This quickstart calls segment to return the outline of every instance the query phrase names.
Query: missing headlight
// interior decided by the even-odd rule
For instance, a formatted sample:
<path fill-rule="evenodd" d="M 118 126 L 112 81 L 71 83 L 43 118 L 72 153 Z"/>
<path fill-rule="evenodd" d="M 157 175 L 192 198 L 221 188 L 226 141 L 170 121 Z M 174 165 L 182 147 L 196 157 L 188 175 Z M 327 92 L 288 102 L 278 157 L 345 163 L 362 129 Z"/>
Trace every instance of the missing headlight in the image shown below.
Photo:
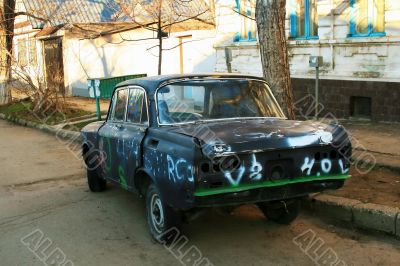
<path fill-rule="evenodd" d="M 240 165 L 240 160 L 238 156 L 236 155 L 229 155 L 231 156 L 219 157 L 217 160 L 216 166 L 217 164 L 219 169 L 219 171 L 226 172 L 231 172 L 236 170 Z"/>

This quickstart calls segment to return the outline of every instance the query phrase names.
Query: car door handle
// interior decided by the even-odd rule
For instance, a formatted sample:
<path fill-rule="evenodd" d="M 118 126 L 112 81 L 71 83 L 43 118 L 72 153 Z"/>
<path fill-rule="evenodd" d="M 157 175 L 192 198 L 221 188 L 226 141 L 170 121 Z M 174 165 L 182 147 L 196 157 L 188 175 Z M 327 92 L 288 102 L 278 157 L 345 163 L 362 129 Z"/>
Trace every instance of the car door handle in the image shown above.
<path fill-rule="evenodd" d="M 116 128 L 121 129 L 119 130 L 123 129 L 123 125 L 121 124 L 116 124 Z"/>
<path fill-rule="evenodd" d="M 149 142 L 149 147 L 154 148 L 152 149 L 157 149 L 157 147 L 159 143 L 159 141 L 154 139 L 151 139 Z"/>

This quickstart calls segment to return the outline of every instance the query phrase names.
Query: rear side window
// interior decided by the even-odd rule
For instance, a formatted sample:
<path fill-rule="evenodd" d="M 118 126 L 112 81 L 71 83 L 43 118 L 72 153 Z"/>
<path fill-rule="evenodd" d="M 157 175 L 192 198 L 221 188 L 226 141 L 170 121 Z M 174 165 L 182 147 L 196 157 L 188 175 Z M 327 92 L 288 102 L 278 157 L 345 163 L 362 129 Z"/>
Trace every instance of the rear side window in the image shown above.
<path fill-rule="evenodd" d="M 114 104 L 114 109 L 113 113 L 112 118 L 111 120 L 115 121 L 119 121 L 121 122 L 125 120 L 125 114 L 126 106 L 128 98 L 128 90 L 126 89 L 121 89 L 116 92 L 114 96 L 115 103 Z"/>
<path fill-rule="evenodd" d="M 138 88 L 131 88 L 129 91 L 129 100 L 127 110 L 127 120 L 128 122 L 137 123 L 146 123 L 147 121 L 147 112 L 145 94 L 143 90 Z"/>

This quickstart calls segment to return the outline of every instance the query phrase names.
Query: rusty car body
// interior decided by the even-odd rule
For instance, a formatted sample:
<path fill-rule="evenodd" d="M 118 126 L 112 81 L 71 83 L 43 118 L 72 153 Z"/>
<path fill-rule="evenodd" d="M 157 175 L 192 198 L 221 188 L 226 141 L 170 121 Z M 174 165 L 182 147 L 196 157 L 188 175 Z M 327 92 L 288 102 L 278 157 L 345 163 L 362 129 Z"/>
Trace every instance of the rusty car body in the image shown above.
<path fill-rule="evenodd" d="M 298 199 L 314 192 L 340 188 L 349 176 L 351 145 L 345 130 L 338 124 L 325 124 L 315 121 L 295 121 L 286 119 L 265 81 L 261 78 L 252 76 L 227 74 L 194 74 L 190 75 L 170 75 L 136 79 L 123 82 L 116 86 L 106 121 L 92 123 L 82 129 L 83 143 L 83 155 L 88 168 L 88 180 L 91 191 L 104 191 L 106 181 L 117 184 L 129 191 L 135 191 L 146 198 L 147 219 L 152 236 L 160 241 L 171 227 L 179 226 L 184 214 L 203 207 L 232 206 L 251 203 L 256 203 L 268 218 L 281 223 L 290 223 L 298 214 Z"/>

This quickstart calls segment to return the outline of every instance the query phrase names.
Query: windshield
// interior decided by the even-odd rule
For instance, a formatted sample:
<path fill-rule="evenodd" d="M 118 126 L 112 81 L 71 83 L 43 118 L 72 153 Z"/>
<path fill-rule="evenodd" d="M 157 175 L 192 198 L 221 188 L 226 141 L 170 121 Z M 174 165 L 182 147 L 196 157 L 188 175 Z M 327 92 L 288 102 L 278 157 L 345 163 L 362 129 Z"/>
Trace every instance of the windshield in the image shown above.
<path fill-rule="evenodd" d="M 170 124 L 219 119 L 236 118 L 244 118 L 271 117 L 284 118 L 284 115 L 272 94 L 267 84 L 261 81 L 245 79 L 211 79 L 209 80 L 194 80 L 178 82 L 161 87 L 157 92 L 157 97 L 158 115 L 160 124 Z"/>

